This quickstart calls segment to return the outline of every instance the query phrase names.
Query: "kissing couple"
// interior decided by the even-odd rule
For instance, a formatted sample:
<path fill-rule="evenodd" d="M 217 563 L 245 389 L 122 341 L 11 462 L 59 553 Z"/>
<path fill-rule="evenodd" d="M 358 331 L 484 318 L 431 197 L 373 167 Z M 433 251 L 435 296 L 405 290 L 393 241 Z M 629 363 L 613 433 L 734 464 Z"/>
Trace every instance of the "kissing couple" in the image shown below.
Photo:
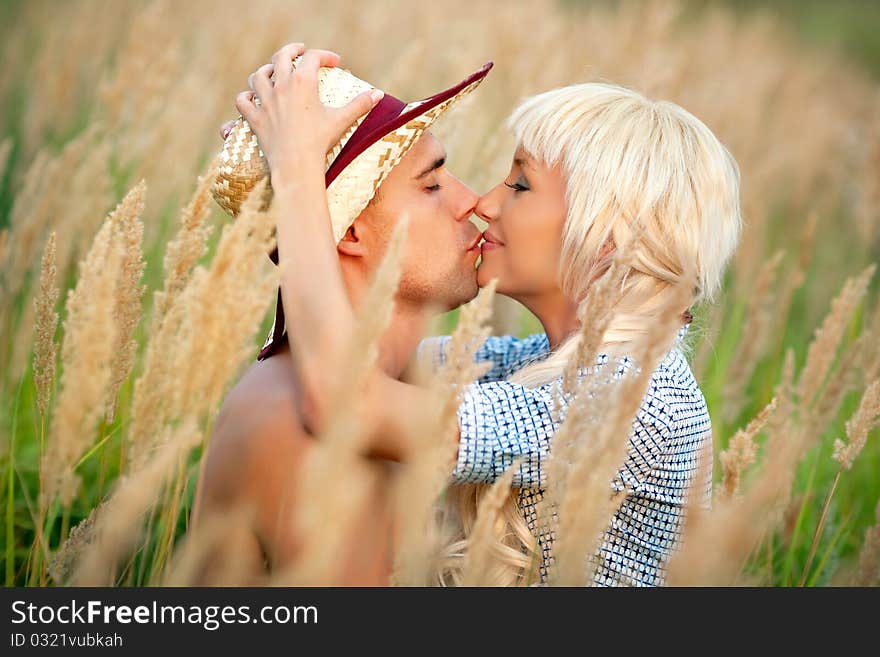
<path fill-rule="evenodd" d="M 693 305 L 713 298 L 740 237 L 739 171 L 735 159 L 703 122 L 673 102 L 651 100 L 633 90 L 607 83 L 576 83 L 523 99 L 506 120 L 517 144 L 507 176 L 480 196 L 452 173 L 443 144 L 428 130 L 437 118 L 480 85 L 493 67 L 489 63 L 458 84 L 418 102 L 407 103 L 378 90 L 341 68 L 339 55 L 292 42 L 254 72 L 234 102 L 242 117 L 223 125 L 223 167 L 213 190 L 217 201 L 233 216 L 242 202 L 228 178 L 261 165 L 270 178 L 277 239 L 273 262 L 284 262 L 273 329 L 258 357 L 228 394 L 214 425 L 197 489 L 193 525 L 242 503 L 255 509 L 237 558 L 254 583 L 296 562 L 308 540 L 289 518 L 308 501 L 296 487 L 322 445 L 318 436 L 332 413 L 330 393 L 346 373 L 343 358 L 373 279 L 402 217 L 408 218 L 393 311 L 359 402 L 367 444 L 359 464 L 374 475 L 335 586 L 389 585 L 396 546 L 391 477 L 409 457 L 408 415 L 437 392 L 410 382 L 407 374 L 417 357 L 438 367 L 445 361 L 450 336 L 422 338 L 431 315 L 463 305 L 489 284 L 536 315 L 544 331 L 527 337 L 490 336 L 474 355 L 490 369 L 461 391 L 455 456 L 448 465 L 449 497 L 462 524 L 459 551 L 476 514 L 479 495 L 455 494 L 456 489 L 486 490 L 515 463 L 510 490 L 500 514 L 505 523 L 490 571 L 494 585 L 548 585 L 555 533 L 541 529 L 536 512 L 545 490 L 550 451 L 561 420 L 553 405 L 567 369 L 579 356 L 585 322 L 593 321 L 589 290 L 615 271 L 614 302 L 603 308 L 595 367 L 578 370 L 578 385 L 602 371 L 617 377 L 638 366 L 637 353 L 659 323 L 672 329 L 629 428 L 625 457 L 607 491 L 624 495 L 591 558 L 594 586 L 662 586 L 669 557 L 679 546 L 689 496 L 708 506 L 711 496 L 712 437 L 707 404 L 685 357 L 684 345 Z M 446 564 L 433 583 L 459 584 L 460 572 Z M 482 233 L 470 219 L 474 215 L 488 226 Z"/>

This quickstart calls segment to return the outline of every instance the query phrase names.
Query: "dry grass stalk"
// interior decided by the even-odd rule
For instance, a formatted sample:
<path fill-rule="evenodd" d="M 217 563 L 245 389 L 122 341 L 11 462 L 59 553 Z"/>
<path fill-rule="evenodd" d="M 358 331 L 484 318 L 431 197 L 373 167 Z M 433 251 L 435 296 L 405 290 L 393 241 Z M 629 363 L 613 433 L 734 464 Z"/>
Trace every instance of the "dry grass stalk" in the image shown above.
<path fill-rule="evenodd" d="M 795 414 L 793 374 L 794 351 L 788 350 L 781 380 L 775 392 L 776 410 L 767 421 L 768 439 L 765 444 L 763 463 L 741 495 L 721 497 L 710 513 L 698 512 L 694 514 L 694 521 L 687 524 L 680 549 L 669 559 L 667 583 L 674 586 L 693 586 L 698 585 L 727 586 L 740 583 L 743 564 L 762 539 L 781 521 L 789 500 L 796 467 L 811 444 L 805 437 Z M 690 503 L 688 513 L 693 513 Z"/>
<path fill-rule="evenodd" d="M 20 291 L 26 271 L 32 261 L 31 256 L 34 245 L 39 243 L 48 215 L 45 209 L 52 195 L 47 192 L 47 183 L 54 175 L 59 165 L 59 161 L 51 157 L 47 151 L 43 150 L 32 161 L 16 194 L 10 216 L 10 243 L 16 245 L 16 249 L 11 251 L 12 259 L 3 262 L 3 296 L 9 303 Z"/>
<path fill-rule="evenodd" d="M 775 291 L 778 269 L 785 253 L 780 249 L 765 263 L 748 294 L 748 304 L 740 341 L 731 359 L 727 372 L 724 392 L 725 402 L 724 411 L 728 421 L 737 417 L 745 401 L 744 391 L 759 361 L 765 354 L 770 341 L 769 329 L 776 311 L 777 296 Z"/>
<path fill-rule="evenodd" d="M 702 514 L 699 520 L 687 526 L 681 549 L 669 561 L 667 583 L 673 586 L 729 586 L 738 583 L 743 564 L 772 526 L 775 495 L 787 489 L 772 480 L 775 475 L 784 475 L 796 465 L 799 453 L 793 441 L 766 458 L 753 486 L 743 495 L 720 501 L 710 514 Z"/>
<path fill-rule="evenodd" d="M 363 303 L 357 314 L 356 330 L 346 348 L 342 369 L 347 374 L 338 380 L 330 394 L 328 408 L 339 409 L 328 418 L 318 438 L 320 449 L 314 450 L 314 457 L 299 485 L 299 498 L 310 501 L 294 510 L 292 521 L 297 523 L 298 533 L 310 537 L 296 563 L 278 575 L 278 581 L 306 585 L 329 585 L 336 581 L 345 564 L 341 562 L 349 532 L 354 520 L 354 512 L 362 506 L 370 484 L 365 476 L 357 476 L 360 471 L 356 464 L 362 457 L 364 440 L 368 438 L 360 421 L 362 410 L 358 403 L 378 356 L 378 342 L 390 322 L 401 272 L 401 262 L 409 218 L 404 214 L 397 223 L 385 254 Z"/>
<path fill-rule="evenodd" d="M 10 241 L 17 246 L 11 250 L 4 287 L 8 288 L 9 298 L 5 301 L 11 305 L 20 294 L 25 293 L 29 281 L 32 286 L 40 272 L 34 271 L 40 265 L 37 255 L 40 244 L 50 230 L 56 231 L 56 265 L 60 282 L 65 280 L 76 235 L 85 240 L 88 247 L 104 215 L 107 205 L 91 203 L 94 194 L 88 194 L 73 184 L 85 174 L 90 174 L 87 190 L 101 189 L 104 180 L 93 169 L 83 170 L 83 166 L 92 159 L 95 151 L 92 147 L 99 126 L 93 125 L 67 144 L 58 156 L 50 158 L 43 172 L 44 178 L 38 182 L 36 200 L 31 204 L 19 205 L 16 198 Z M 28 303 L 24 307 L 14 332 L 12 324 L 7 324 L 13 350 L 7 368 L 7 376 L 14 379 L 23 372 L 32 343 L 30 339 L 34 320 L 34 306 Z M 88 214 L 91 224 L 87 227 L 82 218 Z"/>
<path fill-rule="evenodd" d="M 10 231 L 6 228 L 0 230 L 0 262 L 6 262 L 8 254 L 9 246 L 9 235 Z M 0 275 L 2 275 L 2 270 L 0 270 Z M 0 277 L 0 282 L 2 282 L 2 277 Z"/>
<path fill-rule="evenodd" d="M 768 421 L 768 434 L 772 436 L 782 435 L 784 428 L 789 424 L 797 407 L 795 397 L 795 356 L 793 348 L 788 348 L 785 355 L 778 385 L 774 397 L 776 404 L 776 409 Z"/>
<path fill-rule="evenodd" d="M 10 343 L 12 347 L 12 352 L 4 369 L 4 373 L 8 381 L 20 381 L 25 373 L 27 363 L 30 358 L 33 345 L 33 335 L 35 320 L 36 308 L 33 303 L 23 303 L 20 315 L 17 319 L 17 327 L 10 337 Z M 30 297 L 37 290 L 26 289 L 25 298 Z"/>
<path fill-rule="evenodd" d="M 583 369 L 593 367 L 603 338 L 613 316 L 613 308 L 619 301 L 623 279 L 630 266 L 630 258 L 626 251 L 627 245 L 622 245 L 615 252 L 609 268 L 589 289 L 586 297 L 581 306 L 581 326 L 578 338 L 578 345 L 575 357 L 567 364 L 563 374 L 562 393 L 569 396 L 574 393 Z"/>
<path fill-rule="evenodd" d="M 7 137 L 0 142 L 0 182 L 2 182 L 6 174 L 12 150 L 13 142 L 12 137 Z"/>
<path fill-rule="evenodd" d="M 91 510 L 88 516 L 71 529 L 65 542 L 53 555 L 48 568 L 49 574 L 58 586 L 66 585 L 76 563 L 82 558 L 83 554 L 93 543 L 95 526 L 97 519 L 105 510 L 107 501 L 105 500 Z"/>
<path fill-rule="evenodd" d="M 105 137 L 98 139 L 91 139 L 92 134 L 96 136 L 102 133 L 103 127 L 99 124 L 93 124 L 87 134 L 89 138 L 89 146 L 82 160 L 76 162 L 69 179 L 65 179 L 64 197 L 77 200 L 62 206 L 57 218 L 53 223 L 53 228 L 58 231 L 59 250 L 58 261 L 59 272 L 64 276 L 73 264 L 84 255 L 107 214 L 112 207 L 115 199 L 109 168 L 112 151 L 110 141 Z"/>
<path fill-rule="evenodd" d="M 33 162 L 27 173 L 23 193 L 16 196 L 10 219 L 10 225 L 13 232 L 10 239 L 16 246 L 7 270 L 9 294 L 16 295 L 23 289 L 27 274 L 37 261 L 38 249 L 49 227 L 53 227 L 59 234 L 59 264 L 65 267 L 67 262 L 65 256 L 68 243 L 65 234 L 70 223 L 79 224 L 78 220 L 67 222 L 61 219 L 72 208 L 80 208 L 81 199 L 71 196 L 75 191 L 72 186 L 74 173 L 87 157 L 100 126 L 93 124 L 66 145 L 56 157 L 42 152 Z M 71 203 L 70 198 L 77 198 L 77 203 Z M 105 208 L 96 208 L 99 213 Z"/>
<path fill-rule="evenodd" d="M 792 460 L 789 469 L 780 464 L 776 473 L 778 495 L 769 512 L 768 525 L 775 526 L 782 522 L 786 510 L 789 506 L 797 466 L 808 448 L 820 435 L 806 426 L 804 417 L 808 417 L 797 402 L 794 369 L 794 351 L 790 348 L 786 354 L 779 383 L 774 394 L 777 404 L 777 409 L 768 420 L 766 428 L 767 439 L 764 446 L 764 454 L 780 451 L 781 457 L 788 454 Z"/>
<path fill-rule="evenodd" d="M 880 380 L 875 380 L 865 392 L 858 408 L 846 425 L 846 431 L 849 442 L 845 443 L 839 439 L 835 440 L 833 458 L 841 464 L 825 500 L 819 520 L 815 529 L 809 553 L 802 574 L 799 586 L 804 586 L 807 578 L 824 529 L 831 501 L 844 471 L 851 469 L 853 463 L 864 446 L 869 432 L 880 423 Z"/>
<path fill-rule="evenodd" d="M 821 435 L 831 422 L 836 418 L 840 408 L 847 394 L 853 389 L 859 363 L 866 357 L 870 336 L 864 333 L 841 355 L 840 363 L 835 371 L 830 374 L 826 383 L 812 407 L 804 412 L 807 419 L 805 423 L 808 431 L 815 432 Z"/>
<path fill-rule="evenodd" d="M 164 261 L 165 278 L 162 291 L 155 292 L 150 334 L 156 333 L 168 309 L 186 285 L 193 268 L 206 251 L 208 238 L 212 230 L 212 226 L 206 224 L 212 202 L 210 189 L 217 172 L 217 161 L 212 161 L 207 171 L 199 177 L 196 189 L 187 206 L 183 209 L 179 221 L 180 226 L 176 235 L 166 246 Z"/>
<path fill-rule="evenodd" d="M 772 309 L 770 325 L 765 329 L 769 335 L 777 336 L 777 343 L 774 347 L 777 352 L 784 348 L 782 341 L 785 335 L 785 329 L 794 295 L 803 285 L 806 280 L 806 274 L 813 260 L 816 240 L 819 214 L 813 209 L 807 216 L 807 220 L 802 232 L 800 239 L 797 264 L 787 275 L 777 295 L 777 299 Z"/>
<path fill-rule="evenodd" d="M 734 497 L 738 492 L 740 481 L 745 470 L 755 462 L 757 451 L 756 436 L 763 428 L 769 418 L 776 408 L 776 400 L 775 398 L 752 419 L 744 429 L 740 429 L 729 441 L 728 449 L 721 452 L 719 458 L 723 471 L 723 477 L 721 485 L 721 499 Z"/>
<path fill-rule="evenodd" d="M 36 211 L 40 206 L 48 170 L 52 164 L 52 160 L 46 151 L 41 151 L 30 165 L 15 197 L 11 211 L 9 229 L 4 231 L 4 256 L 0 263 L 0 346 L 3 350 L 3 360 L 8 364 L 4 369 L 5 378 L 9 378 L 13 372 L 20 371 L 18 367 L 10 367 L 9 363 L 17 364 L 21 359 L 21 355 L 13 350 L 23 351 L 17 338 L 13 343 L 11 338 L 15 335 L 14 304 L 21 290 L 27 267 L 30 263 L 24 254 L 29 248 L 29 243 L 38 243 L 44 225 L 39 219 L 40 215 Z M 27 331 L 31 331 L 31 322 L 26 322 Z"/>
<path fill-rule="evenodd" d="M 271 232 L 275 224 L 274 212 L 257 212 L 255 197 L 247 201 L 235 222 L 224 227 L 215 256 L 208 268 L 198 267 L 165 316 L 158 335 L 151 337 L 151 347 L 161 343 L 170 347 L 161 357 L 171 362 L 151 369 L 149 361 L 135 388 L 134 409 L 143 408 L 143 399 L 155 403 L 156 414 L 151 416 L 135 415 L 126 442 L 130 454 L 129 471 L 137 471 L 174 436 L 173 428 L 186 423 L 204 427 L 202 434 L 210 436 L 210 425 L 226 387 L 253 353 L 253 339 L 280 279 L 265 256 L 275 246 Z M 155 581 L 171 553 L 175 537 L 175 528 L 188 482 L 186 469 L 180 467 L 163 498 L 165 502 L 161 508 L 161 537 L 155 542 L 156 556 L 151 566 L 156 570 L 150 580 Z M 158 386 L 145 392 L 137 385 L 152 378 Z M 156 370 L 165 372 L 167 377 L 155 377 Z"/>
<path fill-rule="evenodd" d="M 461 308 L 458 324 L 446 346 L 444 363 L 432 376 L 429 386 L 433 402 L 428 408 L 414 409 L 412 426 L 409 432 L 413 446 L 410 457 L 396 484 L 395 524 L 399 529 L 392 579 L 396 585 L 409 586 L 432 585 L 439 566 L 435 559 L 442 542 L 440 530 L 435 524 L 438 498 L 450 484 L 449 476 L 458 444 L 454 439 L 458 428 L 457 412 L 465 387 L 487 371 L 488 363 L 475 362 L 474 355 L 488 337 L 497 280 L 493 279 L 480 290 L 476 298 Z M 478 487 L 456 485 L 475 495 Z M 444 508 L 440 514 L 442 519 L 450 509 Z"/>
<path fill-rule="evenodd" d="M 281 269 L 273 268 L 265 254 L 273 249 L 276 218 L 274 208 L 261 213 L 257 208 L 259 197 L 251 195 L 235 222 L 224 226 L 215 254 L 208 268 L 197 267 L 186 289 L 178 300 L 186 307 L 187 320 L 177 338 L 179 350 L 187 356 L 178 363 L 179 372 L 178 385 L 171 400 L 170 417 L 178 417 L 184 414 L 208 415 L 218 406 L 229 382 L 246 360 L 253 357 L 253 338 L 277 287 Z M 222 298 L 225 303 L 217 304 L 217 298 Z"/>
<path fill-rule="evenodd" d="M 688 333 L 696 346 L 695 353 L 691 360 L 691 369 L 698 381 L 703 379 L 707 372 L 709 363 L 716 358 L 715 345 L 725 314 L 724 309 L 726 303 L 720 298 L 716 303 L 708 307 L 701 308 L 694 314 L 695 318 Z M 724 296 L 724 290 L 720 294 Z"/>
<path fill-rule="evenodd" d="M 874 348 L 865 348 L 863 355 L 862 365 L 863 373 L 862 380 L 866 386 L 872 381 L 880 377 L 880 349 Z M 863 332 L 864 346 L 876 345 L 880 340 L 880 303 L 876 303 L 871 318 Z"/>
<path fill-rule="evenodd" d="M 859 566 L 857 578 L 855 584 L 862 586 L 880 586 L 880 502 L 875 512 L 877 523 L 866 531 L 859 557 Z"/>
<path fill-rule="evenodd" d="M 865 391 L 857 410 L 846 424 L 846 434 L 849 441 L 845 443 L 839 439 L 835 440 L 833 458 L 841 464 L 841 468 L 847 470 L 851 468 L 854 461 L 865 445 L 868 435 L 880 422 L 880 380 L 875 380 Z"/>
<path fill-rule="evenodd" d="M 78 487 L 78 478 L 73 470 L 77 461 L 95 440 L 95 426 L 103 410 L 110 379 L 111 351 L 117 330 L 112 313 L 121 252 L 108 218 L 96 237 L 91 249 L 81 264 L 79 279 L 75 288 L 68 293 L 61 355 L 63 366 L 60 391 L 49 434 L 49 439 L 41 468 L 44 474 L 45 489 L 41 491 L 41 501 L 46 504 L 59 495 L 65 507 L 71 503 Z"/>
<path fill-rule="evenodd" d="M 521 457 L 513 462 L 509 468 L 494 482 L 479 502 L 476 520 L 467 540 L 468 544 L 464 558 L 462 586 L 484 586 L 493 584 L 492 570 L 497 556 L 493 551 L 497 543 L 494 536 L 498 523 L 505 523 L 499 513 L 510 491 L 513 476 L 525 459 Z"/>
<path fill-rule="evenodd" d="M 834 361 L 845 331 L 865 293 L 877 266 L 872 263 L 859 276 L 848 279 L 840 293 L 832 302 L 830 311 L 821 325 L 816 331 L 809 348 L 805 364 L 798 383 L 798 397 L 804 409 L 810 409 L 817 392 L 821 387 Z"/>
<path fill-rule="evenodd" d="M 249 569 L 250 565 L 240 556 L 248 552 L 249 544 L 254 540 L 252 529 L 256 512 L 252 507 L 243 504 L 218 512 L 214 512 L 201 519 L 198 526 L 191 528 L 177 548 L 173 557 L 157 585 L 166 586 L 227 586 L 260 585 L 263 581 L 252 581 L 252 573 Z"/>
<path fill-rule="evenodd" d="M 565 15 L 550 3 L 514 5 L 500 18 L 489 3 L 451 0 L 450 15 L 465 10 L 476 20 L 454 26 L 457 36 L 475 45 L 466 57 L 430 61 L 413 79 L 399 76 L 388 89 L 419 92 L 424 78 L 453 79 L 472 65 L 472 59 L 505 52 L 510 66 L 496 69 L 486 84 L 495 86 L 478 102 L 483 119 L 462 127 L 475 134 L 488 126 L 497 126 L 516 98 L 576 79 L 600 77 L 644 88 L 680 103 L 705 120 L 737 156 L 744 175 L 743 195 L 751 220 L 733 273 L 738 280 L 753 280 L 775 221 L 781 234 L 793 234 L 806 207 L 850 206 L 847 196 L 863 199 L 857 251 L 870 244 L 877 232 L 878 155 L 876 86 L 851 67 L 823 54 L 816 56 L 792 45 L 789 35 L 773 21 L 740 17 L 719 10 L 696 16 L 688 29 L 680 29 L 675 19 L 685 8 L 664 3 L 628 3 L 612 10 L 598 6 Z M 210 149 L 217 148 L 215 131 L 204 128 L 232 115 L 227 100 L 261 58 L 242 59 L 228 30 L 210 28 L 223 17 L 198 0 L 182 6 L 160 1 L 138 12 L 111 71 L 107 69 L 108 56 L 116 49 L 122 10 L 102 3 L 46 13 L 47 2 L 28 2 L 21 11 L 21 25 L 2 46 L 4 62 L 17 62 L 0 75 L 0 89 L 8 93 L 20 79 L 43 80 L 29 89 L 20 162 L 31 162 L 48 126 L 67 125 L 74 108 L 72 89 L 95 89 L 100 75 L 105 74 L 98 103 L 121 150 L 120 161 L 158 174 L 159 181 L 149 178 L 157 208 L 170 199 L 155 186 L 178 180 L 190 181 L 196 172 L 193 160 L 180 153 L 205 154 L 204 148 L 181 148 L 180 139 L 211 132 Z M 32 173 L 30 190 L 20 171 L 13 171 L 16 217 L 6 243 L 23 247 L 20 256 L 2 259 L 4 283 L 0 298 L 0 332 L 5 351 L 15 347 L 17 356 L 4 362 L 23 362 L 31 340 L 10 339 L 13 295 L 6 279 L 22 281 L 37 261 L 35 250 L 26 255 L 28 241 L 36 248 L 43 242 L 48 212 L 40 197 L 56 196 L 66 203 L 77 195 L 58 193 L 63 186 L 45 182 L 54 176 Z M 390 70 L 386 59 L 367 47 L 380 34 L 386 44 L 408 44 L 416 51 L 440 51 L 449 33 L 418 19 L 417 7 L 398 4 L 399 28 L 391 29 L 377 17 L 357 21 L 332 9 L 319 22 L 303 26 L 329 38 L 342 25 L 365 36 L 349 44 L 343 59 L 357 63 L 356 74 L 375 81 Z M 258 17 L 242 16 L 244 32 L 261 35 L 265 56 L 286 39 L 283 26 L 303 17 L 294 4 L 270 1 Z M 455 159 L 473 163 L 462 178 L 499 180 L 509 162 L 465 157 Z M 536 50 L 550 43 L 563 57 L 538 62 L 519 46 L 525 25 Z M 880 351 L 865 348 L 864 384 L 880 378 Z M 189 40 L 186 31 L 152 29 L 168 25 L 173 12 L 175 26 L 198 24 L 214 38 Z M 791 291 L 803 282 L 803 264 L 779 295 L 780 317 L 787 315 Z M 842 380 L 833 375 L 816 404 L 834 408 Z M 51 31 L 32 57 L 23 36 L 35 33 L 38 25 Z M 473 26 L 488 15 L 500 29 L 471 40 Z M 789 424 L 791 415 L 782 399 L 768 434 L 785 436 L 772 426 Z M 219 99 L 193 113 L 187 92 Z M 833 226 L 841 246 L 855 236 L 848 222 Z M 228 94 L 205 92 L 204 80 L 226 80 Z M 763 211 L 782 196 L 790 211 L 782 216 Z M 66 241 L 58 231 L 58 268 L 63 276 Z M 853 143 L 867 158 L 852 172 Z M 70 221 L 73 233 L 91 239 L 95 232 Z M 57 52 L 77 53 L 58 69 Z M 172 325 L 182 326 L 186 310 L 180 306 Z M 547 17 L 539 27 L 528 19 L 537 11 Z M 31 321 L 19 322 L 20 335 L 31 332 Z M 792 115 L 798 116 L 797 138 L 792 138 Z M 193 72 L 202 74 L 202 86 L 191 84 Z M 162 144 L 178 150 L 176 158 L 161 148 Z M 74 65 L 84 84 L 73 84 Z M 483 142 L 460 137 L 458 145 Z M 578 62 L 592 62 L 586 75 Z M 68 29 L 74 15 L 80 30 Z M 661 74 L 643 65 L 650 60 Z"/>
<path fill-rule="evenodd" d="M 632 424 L 657 365 L 669 351 L 681 322 L 681 308 L 686 307 L 692 285 L 682 284 L 663 314 L 636 348 L 634 367 L 630 367 L 621 379 L 608 382 L 603 386 L 609 393 L 586 395 L 582 392 L 566 412 L 565 420 L 554 437 L 553 447 L 571 442 L 577 445 L 574 459 L 566 469 L 564 491 L 558 502 L 559 528 L 557 542 L 553 549 L 555 562 L 549 576 L 552 585 L 580 585 L 593 581 L 596 565 L 589 557 L 598 550 L 604 531 L 629 491 L 609 492 L 609 483 L 614 481 L 629 449 Z M 559 457 L 554 454 L 551 461 Z"/>
<path fill-rule="evenodd" d="M 271 287 L 277 284 L 279 274 L 271 269 L 265 253 L 272 250 L 271 232 L 273 217 L 266 213 L 259 213 L 246 201 L 236 221 L 224 227 L 215 257 L 208 270 L 198 266 L 191 274 L 186 267 L 168 269 L 164 292 L 157 293 L 156 310 L 152 321 L 141 373 L 135 383 L 131 409 L 132 420 L 127 437 L 129 468 L 139 468 L 151 450 L 157 446 L 156 439 L 165 423 L 179 416 L 208 414 L 218 402 L 223 390 L 244 360 L 252 354 L 251 342 L 271 298 Z M 189 240 L 193 233 L 184 227 L 173 244 L 189 243 L 197 245 L 191 254 L 204 247 L 202 235 Z M 180 263 L 187 259 L 166 256 L 166 263 Z"/>
<path fill-rule="evenodd" d="M 27 112 L 23 113 L 21 129 L 22 151 L 27 159 L 31 156 L 35 147 L 49 140 L 56 140 L 76 129 L 82 119 L 83 105 L 93 100 L 98 78 L 118 40 L 119 26 L 126 19 L 119 6 L 90 2 L 67 6 L 36 1 L 29 6 L 20 19 L 32 23 L 36 21 L 40 28 L 37 32 L 28 30 L 28 44 L 22 49 L 27 58 L 15 72 L 15 81 L 20 83 L 22 79 L 41 81 L 24 88 Z M 36 35 L 40 46 L 34 49 L 33 42 Z M 67 57 L 59 58 L 56 53 L 69 53 Z"/>
<path fill-rule="evenodd" d="M 55 380 L 57 351 L 54 337 L 58 322 L 58 314 L 55 309 L 59 295 L 55 257 L 56 253 L 56 233 L 52 231 L 47 242 L 42 259 L 38 294 L 34 300 L 36 314 L 34 348 L 33 374 L 38 406 L 41 414 L 46 416 Z"/>
<path fill-rule="evenodd" d="M 118 565 L 128 549 L 137 542 L 142 530 L 141 525 L 144 515 L 161 498 L 156 493 L 164 488 L 192 449 L 202 441 L 202 435 L 193 419 L 189 418 L 175 429 L 167 428 L 168 438 L 162 441 L 163 446 L 145 466 L 132 476 L 123 476 L 118 480 L 115 490 L 95 523 L 93 543 L 84 552 L 74 571 L 73 582 L 74 586 L 113 586 L 116 582 Z"/>
<path fill-rule="evenodd" d="M 140 217 L 144 207 L 146 184 L 142 179 L 125 197 L 110 216 L 122 248 L 122 260 L 115 295 L 114 314 L 117 330 L 112 352 L 114 355 L 105 414 L 105 422 L 112 422 L 116 412 L 117 396 L 121 386 L 132 370 L 138 345 L 134 338 L 134 333 L 141 318 L 141 301 L 147 286 L 140 283 L 145 265 L 142 251 L 143 225 Z"/>

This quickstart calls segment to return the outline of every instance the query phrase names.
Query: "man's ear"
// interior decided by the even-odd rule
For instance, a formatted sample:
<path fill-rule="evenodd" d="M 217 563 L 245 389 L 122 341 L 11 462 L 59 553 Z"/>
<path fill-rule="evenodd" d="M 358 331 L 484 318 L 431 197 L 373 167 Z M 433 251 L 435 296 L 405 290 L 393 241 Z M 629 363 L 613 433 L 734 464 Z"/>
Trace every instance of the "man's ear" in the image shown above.
<path fill-rule="evenodd" d="M 353 257 L 364 257 L 367 252 L 366 242 L 363 235 L 364 227 L 357 218 L 348 229 L 337 245 L 338 254 Z"/>

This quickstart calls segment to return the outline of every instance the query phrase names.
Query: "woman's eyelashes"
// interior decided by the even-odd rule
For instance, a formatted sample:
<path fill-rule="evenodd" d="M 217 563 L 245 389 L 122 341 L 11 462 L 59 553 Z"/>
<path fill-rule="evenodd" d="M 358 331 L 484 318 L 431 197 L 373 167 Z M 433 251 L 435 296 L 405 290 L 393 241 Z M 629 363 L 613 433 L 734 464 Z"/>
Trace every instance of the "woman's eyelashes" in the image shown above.
<path fill-rule="evenodd" d="M 516 183 L 510 184 L 505 181 L 506 186 L 512 189 L 516 192 L 527 191 L 530 189 L 526 180 L 521 176 L 514 182 Z"/>

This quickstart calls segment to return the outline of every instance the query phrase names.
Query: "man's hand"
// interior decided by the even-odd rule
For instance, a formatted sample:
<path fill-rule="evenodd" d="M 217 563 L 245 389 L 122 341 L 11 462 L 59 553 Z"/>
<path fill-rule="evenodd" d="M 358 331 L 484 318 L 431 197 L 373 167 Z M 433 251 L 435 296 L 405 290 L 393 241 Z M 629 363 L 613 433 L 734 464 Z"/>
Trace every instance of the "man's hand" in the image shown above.
<path fill-rule="evenodd" d="M 253 131 L 267 160 L 272 177 L 295 178 L 300 166 L 323 165 L 326 154 L 352 124 L 361 116 L 371 110 L 382 97 L 382 92 L 377 90 L 363 92 L 342 108 L 327 107 L 320 102 L 318 87 L 318 72 L 321 67 L 333 67 L 339 65 L 339 54 L 323 50 L 306 50 L 303 44 L 296 43 L 286 45 L 276 52 L 271 63 L 262 66 L 249 76 L 250 91 L 240 92 L 236 98 L 236 106 Z M 295 70 L 292 65 L 293 60 L 302 54 L 302 59 Z M 254 101 L 254 96 L 259 98 L 259 106 Z"/>

